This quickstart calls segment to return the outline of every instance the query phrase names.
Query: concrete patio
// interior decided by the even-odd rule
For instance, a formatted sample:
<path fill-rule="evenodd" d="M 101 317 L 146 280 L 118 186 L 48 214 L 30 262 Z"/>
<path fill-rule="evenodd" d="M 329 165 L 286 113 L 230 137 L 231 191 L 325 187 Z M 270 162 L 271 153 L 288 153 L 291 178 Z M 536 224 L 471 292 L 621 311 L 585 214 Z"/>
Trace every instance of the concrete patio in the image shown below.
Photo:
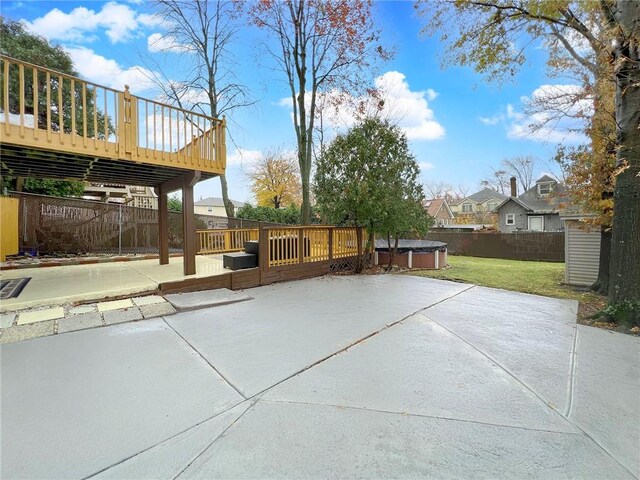
<path fill-rule="evenodd" d="M 160 265 L 158 260 L 140 260 L 125 262 L 103 263 L 9 270 L 0 272 L 0 279 L 32 278 L 18 297 L 3 300 L 0 305 L 0 312 L 13 311 L 32 307 L 58 305 L 66 303 L 99 300 L 111 297 L 139 294 L 155 290 L 161 282 L 177 281 L 189 278 L 198 278 L 218 275 L 229 271 L 224 269 L 221 255 L 198 255 L 196 259 L 196 274 L 188 277 L 183 274 L 183 257 L 170 257 L 168 265 Z"/>
<path fill-rule="evenodd" d="M 640 338 L 576 325 L 576 302 L 535 296 L 410 276 L 374 276 L 326 277 L 250 289 L 252 300 L 131 323 L 107 326 L 0 346 L 1 372 L 1 478 L 498 478 L 637 478 L 640 473 Z"/>

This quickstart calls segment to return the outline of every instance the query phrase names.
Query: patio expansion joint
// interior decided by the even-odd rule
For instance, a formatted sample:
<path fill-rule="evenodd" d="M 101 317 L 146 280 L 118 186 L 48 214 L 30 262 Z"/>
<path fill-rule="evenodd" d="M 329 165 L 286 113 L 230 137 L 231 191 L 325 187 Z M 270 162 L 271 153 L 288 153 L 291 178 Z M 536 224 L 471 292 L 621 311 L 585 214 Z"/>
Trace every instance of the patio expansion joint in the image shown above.
<path fill-rule="evenodd" d="M 259 400 L 259 398 L 246 400 L 252 404 L 246 409 L 234 420 L 218 435 L 210 442 L 196 455 L 192 458 L 178 474 L 174 476 L 172 480 L 176 480 L 178 478 L 199 458 L 216 442 L 226 434 L 228 430 L 232 427 L 244 417 L 249 411 L 255 407 Z"/>
<path fill-rule="evenodd" d="M 164 316 L 162 316 L 162 321 L 180 338 L 204 361 L 209 365 L 214 372 L 219 376 L 237 393 L 245 400 L 247 400 L 251 397 L 248 397 L 223 374 L 193 345 L 167 322 Z"/>
<path fill-rule="evenodd" d="M 327 407 L 350 410 L 370 412 L 408 417 L 424 418 L 448 421 L 481 425 L 486 426 L 512 429 L 546 433 L 564 435 L 582 436 L 582 433 L 528 427 L 488 422 L 459 418 L 435 415 L 387 410 L 379 409 L 327 403 L 303 402 L 299 401 L 279 400 L 273 400 L 267 399 L 261 401 L 267 403 L 293 404 L 298 405 L 303 405 Z"/>
<path fill-rule="evenodd" d="M 548 403 L 530 386 L 525 382 L 519 378 L 507 368 L 491 356 L 445 326 L 424 314 L 421 313 L 422 316 L 443 328 L 452 335 L 458 338 L 497 365 L 501 369 L 532 394 L 541 402 L 565 420 L 590 440 L 609 457 L 634 478 L 638 478 L 624 465 L 607 449 L 599 442 L 566 415 L 558 410 Z M 575 375 L 576 363 L 572 357 L 571 366 L 571 377 L 570 382 L 572 386 Z M 574 340 L 574 345 L 571 353 L 573 358 L 575 354 L 575 350 L 577 343 L 577 324 Z M 573 395 L 573 386 L 570 390 L 571 398 Z"/>
<path fill-rule="evenodd" d="M 83 478 L 82 480 L 87 480 L 96 476 L 108 470 L 124 463 L 158 446 L 186 433 L 211 420 L 226 413 L 232 409 L 237 407 L 246 402 L 251 402 L 251 405 L 235 419 L 211 442 L 186 465 L 178 475 L 179 475 L 200 456 L 216 441 L 222 436 L 250 410 L 258 401 L 249 399 L 240 401 L 230 406 L 224 410 L 204 419 L 203 420 L 176 433 L 146 448 L 128 456 Z"/>
<path fill-rule="evenodd" d="M 470 286 L 462 290 L 426 307 L 422 307 L 395 321 L 388 323 L 383 327 L 364 336 L 354 341 L 343 348 L 328 355 L 301 369 L 281 380 L 249 397 L 252 398 L 263 394 L 277 386 L 334 357 L 345 352 L 355 346 L 383 332 L 392 327 L 397 325 L 419 313 L 422 311 L 455 297 L 475 287 L 475 285 L 470 285 Z"/>

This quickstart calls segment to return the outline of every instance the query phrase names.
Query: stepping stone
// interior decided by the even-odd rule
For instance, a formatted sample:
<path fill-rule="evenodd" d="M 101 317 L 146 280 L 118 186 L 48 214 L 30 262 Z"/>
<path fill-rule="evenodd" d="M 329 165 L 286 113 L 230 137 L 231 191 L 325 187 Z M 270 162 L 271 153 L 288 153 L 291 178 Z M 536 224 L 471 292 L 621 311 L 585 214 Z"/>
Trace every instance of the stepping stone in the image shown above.
<path fill-rule="evenodd" d="M 17 324 L 21 325 L 50 320 L 52 320 L 64 317 L 64 307 L 55 307 L 42 310 L 31 311 L 22 313 L 19 314 Z"/>
<path fill-rule="evenodd" d="M 119 300 L 103 302 L 98 303 L 97 306 L 99 312 L 103 312 L 120 309 L 132 307 L 134 306 L 131 299 L 125 299 L 123 300 Z"/>
<path fill-rule="evenodd" d="M 96 327 L 102 326 L 102 319 L 100 313 L 96 312 L 90 312 L 88 313 L 80 314 L 64 318 L 58 321 L 58 333 L 62 333 Z"/>
<path fill-rule="evenodd" d="M 142 314 L 145 319 L 168 315 L 176 313 L 176 311 L 172 304 L 166 301 L 161 302 L 163 303 L 157 303 L 142 305 L 139 308 Z"/>
<path fill-rule="evenodd" d="M 111 310 L 103 312 L 103 317 L 106 325 L 110 325 L 118 323 L 122 323 L 142 319 L 142 315 L 140 311 L 137 307 L 130 308 L 121 310 Z"/>
<path fill-rule="evenodd" d="M 1 314 L 0 315 L 0 328 L 7 328 L 11 326 L 12 326 L 14 320 L 17 314 L 13 313 L 3 313 Z"/>
<path fill-rule="evenodd" d="M 23 325 L 19 325 L 7 328 L 2 331 L 2 335 L 0 337 L 0 343 L 12 343 L 30 339 L 54 334 L 54 320 L 49 320 L 47 321 L 42 321 Z"/>
<path fill-rule="evenodd" d="M 164 296 L 176 309 L 181 311 L 198 309 L 235 303 L 253 299 L 254 298 L 242 293 L 232 291 L 228 289 L 218 289 L 214 290 L 210 290 L 197 292 L 173 294 Z"/>
<path fill-rule="evenodd" d="M 157 295 L 147 295 L 149 296 L 138 297 L 132 298 L 133 303 L 138 307 L 148 305 L 165 303 L 165 299 L 161 296 Z"/>

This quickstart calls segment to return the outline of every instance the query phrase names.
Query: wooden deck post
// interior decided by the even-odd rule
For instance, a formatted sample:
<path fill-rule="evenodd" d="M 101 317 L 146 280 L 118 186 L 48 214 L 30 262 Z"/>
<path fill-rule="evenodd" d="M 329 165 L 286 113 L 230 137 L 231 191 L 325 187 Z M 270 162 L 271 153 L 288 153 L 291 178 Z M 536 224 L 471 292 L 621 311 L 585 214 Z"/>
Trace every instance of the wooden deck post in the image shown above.
<path fill-rule="evenodd" d="M 159 246 L 159 264 L 164 265 L 169 263 L 169 251 L 168 228 L 168 201 L 167 192 L 161 187 L 156 187 L 155 190 L 158 197 L 158 224 Z"/>
<path fill-rule="evenodd" d="M 298 227 L 298 237 L 297 241 L 298 245 L 297 247 L 298 253 L 298 264 L 303 264 L 304 260 L 304 227 Z"/>
<path fill-rule="evenodd" d="M 329 227 L 328 230 L 328 259 L 329 261 L 333 260 L 333 245 L 334 227 Z"/>
<path fill-rule="evenodd" d="M 194 275 L 196 272 L 196 264 L 195 260 L 196 250 L 196 239 L 194 211 L 193 186 L 186 178 L 182 190 L 183 216 L 183 255 L 184 275 Z"/>
<path fill-rule="evenodd" d="M 259 253 L 258 258 L 260 273 L 260 285 L 265 285 L 264 280 L 266 276 L 269 263 L 269 235 L 268 230 L 264 227 L 260 227 L 258 236 L 259 244 Z"/>

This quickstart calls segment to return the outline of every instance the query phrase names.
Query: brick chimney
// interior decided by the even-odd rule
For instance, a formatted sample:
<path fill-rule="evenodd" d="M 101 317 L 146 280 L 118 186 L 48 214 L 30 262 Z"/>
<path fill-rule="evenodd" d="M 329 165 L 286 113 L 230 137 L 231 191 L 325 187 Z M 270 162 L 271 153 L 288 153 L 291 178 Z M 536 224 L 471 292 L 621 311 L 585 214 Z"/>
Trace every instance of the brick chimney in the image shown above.
<path fill-rule="evenodd" d="M 510 177 L 510 181 L 511 197 L 517 197 L 517 191 L 516 178 L 517 177 L 514 176 Z"/>

